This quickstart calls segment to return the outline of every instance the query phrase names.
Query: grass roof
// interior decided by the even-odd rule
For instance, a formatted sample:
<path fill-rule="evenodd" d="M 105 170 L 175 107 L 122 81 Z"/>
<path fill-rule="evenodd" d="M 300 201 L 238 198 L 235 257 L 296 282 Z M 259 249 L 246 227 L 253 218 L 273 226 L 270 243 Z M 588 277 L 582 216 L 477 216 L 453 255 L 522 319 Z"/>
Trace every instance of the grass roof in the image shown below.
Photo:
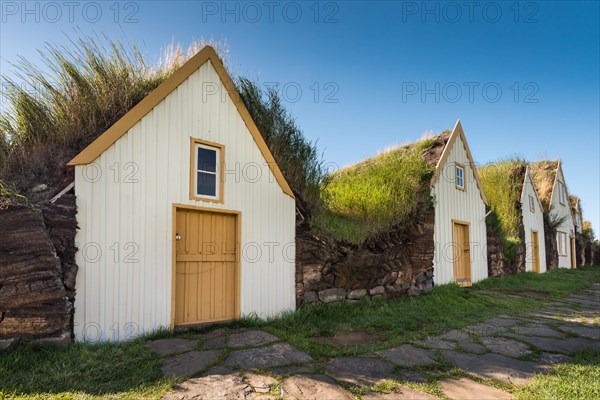
<path fill-rule="evenodd" d="M 545 210 L 548 211 L 549 209 L 554 183 L 558 169 L 559 161 L 551 161 L 545 160 L 536 162 L 530 164 L 530 172 L 541 202 Z"/>
<path fill-rule="evenodd" d="M 318 227 L 337 239 L 360 245 L 367 239 L 392 228 L 412 223 L 431 203 L 430 186 L 435 169 L 450 135 L 448 130 L 437 136 L 423 139 L 415 143 L 393 148 L 381 153 L 376 156 L 340 170 L 326 178 L 321 189 L 322 211 L 315 223 Z"/>
<path fill-rule="evenodd" d="M 527 163 L 524 159 L 512 158 L 487 164 L 479 169 L 480 180 L 489 205 L 496 215 L 501 229 L 506 237 L 518 237 L 518 228 L 521 221 L 521 215 L 518 205 L 520 203 Z"/>

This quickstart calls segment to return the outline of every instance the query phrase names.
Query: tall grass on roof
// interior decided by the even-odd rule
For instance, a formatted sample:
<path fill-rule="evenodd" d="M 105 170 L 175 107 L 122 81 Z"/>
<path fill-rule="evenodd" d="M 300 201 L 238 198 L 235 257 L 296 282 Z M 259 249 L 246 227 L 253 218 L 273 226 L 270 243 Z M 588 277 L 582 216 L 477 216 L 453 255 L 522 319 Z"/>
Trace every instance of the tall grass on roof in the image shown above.
<path fill-rule="evenodd" d="M 317 147 L 316 143 L 308 140 L 284 106 L 279 93 L 274 87 L 270 87 L 265 90 L 257 83 L 246 78 L 240 77 L 236 80 L 236 86 L 245 105 L 265 140 L 283 174 L 296 195 L 298 205 L 304 213 L 309 213 L 319 206 L 319 186 L 325 175 L 322 156 Z"/>
<path fill-rule="evenodd" d="M 26 191 L 32 183 L 47 182 L 54 170 L 63 166 L 66 161 L 114 123 L 161 83 L 199 49 L 208 43 L 201 39 L 191 44 L 186 53 L 179 44 L 166 47 L 157 65 L 150 65 L 135 45 L 114 41 L 105 36 L 79 36 L 63 45 L 48 43 L 38 52 L 42 60 L 42 66 L 37 66 L 22 57 L 13 65 L 12 75 L 2 75 L 8 108 L 0 115 L 0 177 L 12 181 L 18 188 Z"/>
<path fill-rule="evenodd" d="M 359 244 L 379 232 L 385 231 L 395 226 L 406 225 L 412 222 L 426 207 L 431 205 L 430 182 L 436 167 L 427 163 L 421 153 L 433 144 L 434 139 L 428 138 L 414 144 L 393 149 L 357 164 L 343 169 L 328 177 L 325 181 L 321 191 L 323 210 L 317 221 L 317 228 L 325 231 L 335 238 L 355 244 Z"/>
<path fill-rule="evenodd" d="M 492 212 L 488 217 L 488 223 L 493 227 L 503 243 L 506 258 L 508 263 L 512 263 L 520 245 L 519 229 L 522 219 L 522 213 L 520 201 L 527 164 L 525 160 L 515 157 L 487 164 L 479 169 L 481 183 Z"/>
<path fill-rule="evenodd" d="M 554 183 L 558 167 L 558 161 L 552 161 L 544 160 L 536 162 L 530 164 L 530 169 L 532 178 L 545 211 L 549 211 L 550 205 L 550 201 L 554 187 Z"/>

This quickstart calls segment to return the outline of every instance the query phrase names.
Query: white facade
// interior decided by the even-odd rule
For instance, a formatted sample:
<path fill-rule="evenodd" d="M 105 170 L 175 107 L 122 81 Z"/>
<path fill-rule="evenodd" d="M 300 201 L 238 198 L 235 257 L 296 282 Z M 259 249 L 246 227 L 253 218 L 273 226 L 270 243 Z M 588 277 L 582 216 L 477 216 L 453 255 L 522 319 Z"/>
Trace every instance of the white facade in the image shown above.
<path fill-rule="evenodd" d="M 207 61 L 202 65 L 90 164 L 76 166 L 75 175 L 79 229 L 75 240 L 79 249 L 76 258 L 79 269 L 76 282 L 75 331 L 77 340 L 120 340 L 161 328 L 170 328 L 172 319 L 173 204 L 241 211 L 241 244 L 240 311 L 242 316 L 255 313 L 262 318 L 295 308 L 295 200 L 284 192 L 272 174 L 263 155 L 211 62 Z M 192 137 L 224 145 L 225 178 L 223 203 L 190 200 L 190 141 Z"/>
<path fill-rule="evenodd" d="M 532 180 L 529 169 L 527 169 L 525 175 L 521 199 L 522 213 L 525 237 L 526 251 L 526 271 L 533 271 L 533 259 L 532 232 L 538 232 L 539 257 L 540 267 L 539 273 L 546 272 L 546 256 L 544 226 L 542 205 Z"/>
<path fill-rule="evenodd" d="M 568 194 L 562 169 L 560 162 L 558 166 L 550 202 L 550 214 L 565 220 L 557 228 L 557 244 L 559 251 L 559 268 L 571 268 L 572 264 L 571 253 L 571 240 L 574 236 L 575 231 L 575 227 Z M 564 192 L 564 197 L 561 202 L 560 189 L 563 184 Z M 561 253 L 561 247 L 563 250 Z"/>
<path fill-rule="evenodd" d="M 434 239 L 435 243 L 434 262 L 434 283 L 439 284 L 454 282 L 453 257 L 453 221 L 461 222 L 469 224 L 471 270 L 472 282 L 477 282 L 488 277 L 487 253 L 486 214 L 485 202 L 473 170 L 474 164 L 466 143 L 460 122 L 457 123 L 443 153 L 449 152 L 447 156 L 443 155 L 435 171 L 439 172 L 431 191 L 435 204 L 435 216 Z M 456 187 L 455 178 L 455 167 L 457 163 L 464 166 L 466 186 L 465 190 L 460 190 Z"/>

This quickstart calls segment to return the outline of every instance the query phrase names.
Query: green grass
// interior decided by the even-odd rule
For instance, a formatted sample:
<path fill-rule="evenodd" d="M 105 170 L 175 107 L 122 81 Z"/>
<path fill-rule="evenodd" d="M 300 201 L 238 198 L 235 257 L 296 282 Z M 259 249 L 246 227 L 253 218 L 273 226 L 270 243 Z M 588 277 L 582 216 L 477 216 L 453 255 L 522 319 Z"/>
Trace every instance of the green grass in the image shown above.
<path fill-rule="evenodd" d="M 538 375 L 530 382 L 522 387 L 518 387 L 515 394 L 515 400 L 561 400 L 600 399 L 600 351 L 596 351 L 589 349 L 576 353 L 568 363 L 561 363 L 553 366 L 550 374 Z"/>
<path fill-rule="evenodd" d="M 524 159 L 517 158 L 511 158 L 487 164 L 478 170 L 484 193 L 493 212 L 486 221 L 495 228 L 503 244 L 507 263 L 512 264 L 521 243 L 519 235 L 519 226 L 522 220 L 522 211 L 519 207 L 527 163 Z M 527 208 L 528 203 L 524 203 Z"/>
<path fill-rule="evenodd" d="M 435 167 L 426 162 L 420 153 L 433 144 L 434 139 L 430 138 L 421 140 L 415 144 L 404 146 L 387 151 L 377 156 L 341 170 L 328 177 L 324 182 L 321 192 L 323 208 L 315 218 L 314 225 L 316 229 L 326 232 L 335 238 L 359 245 L 371 235 L 384 231 L 396 225 L 405 224 L 416 216 L 425 207 L 431 205 L 430 190 L 430 182 Z"/>
<path fill-rule="evenodd" d="M 411 298 L 366 300 L 353 304 L 342 303 L 304 307 L 292 313 L 265 321 L 253 317 L 222 326 L 230 330 L 245 327 L 263 329 L 280 337 L 313 357 L 318 366 L 329 357 L 362 354 L 396 345 L 482 321 L 494 316 L 516 314 L 532 310 L 540 306 L 549 298 L 557 298 L 582 289 L 592 282 L 600 282 L 600 266 L 570 270 L 560 269 L 541 274 L 529 273 L 498 279 L 487 279 L 467 289 L 448 284 L 436 287 L 431 294 Z M 149 352 L 144 343 L 149 338 L 163 338 L 171 335 L 168 331 L 160 331 L 153 335 L 126 343 L 92 345 L 76 344 L 63 348 L 28 345 L 13 351 L 0 354 L 0 397 L 68 399 L 131 398 L 157 399 L 177 381 L 161 378 L 158 357 Z M 574 358 L 573 362 L 557 366 L 553 375 L 537 377 L 531 384 L 519 389 L 519 398 L 597 398 L 598 388 L 591 379 L 598 381 L 598 353 L 584 352 Z M 380 339 L 372 344 L 345 346 L 335 346 L 315 341 L 315 337 L 363 329 Z M 521 290 L 538 290 L 551 292 L 546 299 L 503 295 L 516 294 Z M 435 381 L 421 386 L 431 392 L 436 392 Z M 499 296 L 486 295 L 489 291 L 498 292 Z"/>
<path fill-rule="evenodd" d="M 142 338 L 131 342 L 120 344 L 106 344 L 90 345 L 78 343 L 62 348 L 49 345 L 25 345 L 14 351 L 1 354 L 0 361 L 0 397 L 30 397 L 66 399 L 71 398 L 159 398 L 175 381 L 161 378 L 159 361 L 147 348 Z"/>

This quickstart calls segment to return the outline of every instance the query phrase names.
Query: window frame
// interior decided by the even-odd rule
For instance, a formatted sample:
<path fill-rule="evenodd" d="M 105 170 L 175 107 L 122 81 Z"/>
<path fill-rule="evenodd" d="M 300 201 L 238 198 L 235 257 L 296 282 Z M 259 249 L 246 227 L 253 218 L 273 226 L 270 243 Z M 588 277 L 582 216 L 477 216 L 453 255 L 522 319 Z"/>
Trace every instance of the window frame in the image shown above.
<path fill-rule="evenodd" d="M 465 165 L 457 162 L 455 162 L 455 185 L 456 189 L 463 191 L 466 191 L 466 169 Z M 462 181 L 463 185 L 461 187 L 458 183 L 458 168 L 462 169 Z"/>
<path fill-rule="evenodd" d="M 564 183 L 560 181 L 558 181 L 559 187 L 559 203 L 562 205 L 566 205 L 566 189 Z"/>
<path fill-rule="evenodd" d="M 225 146 L 221 144 L 191 137 L 190 140 L 190 177 L 189 196 L 190 200 L 219 203 L 224 203 L 224 160 Z M 214 150 L 216 153 L 216 169 L 215 173 L 216 177 L 216 196 L 203 195 L 197 194 L 197 160 L 198 148 L 204 148 L 210 150 Z"/>
<path fill-rule="evenodd" d="M 529 195 L 529 207 L 531 212 L 534 213 L 535 213 L 535 204 L 534 197 L 531 195 Z"/>

